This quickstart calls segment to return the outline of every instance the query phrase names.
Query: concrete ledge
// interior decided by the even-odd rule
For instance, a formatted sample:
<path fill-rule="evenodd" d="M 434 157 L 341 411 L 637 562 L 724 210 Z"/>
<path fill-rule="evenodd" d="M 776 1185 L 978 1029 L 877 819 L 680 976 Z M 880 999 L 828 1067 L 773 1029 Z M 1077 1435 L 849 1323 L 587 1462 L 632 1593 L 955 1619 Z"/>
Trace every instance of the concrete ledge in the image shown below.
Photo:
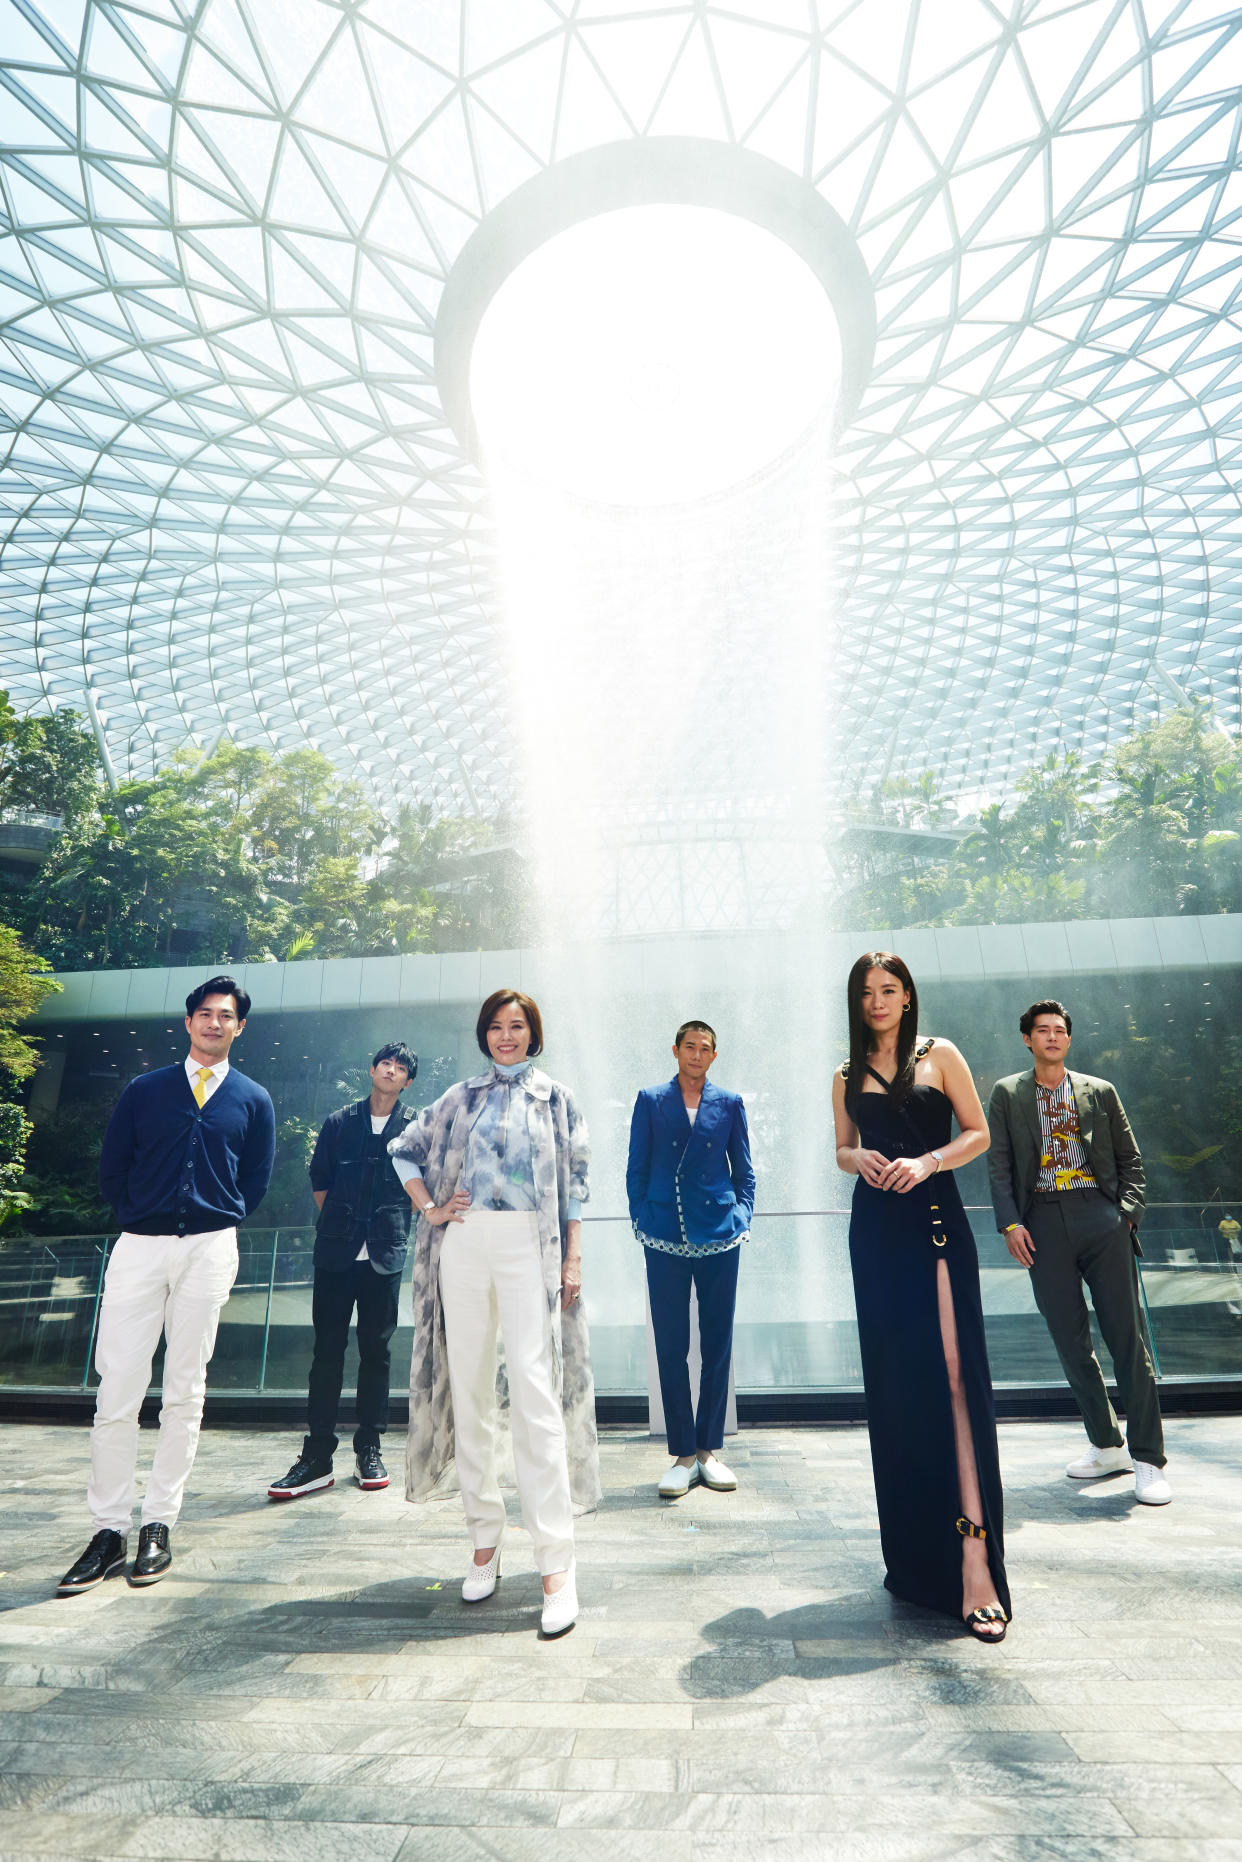
<path fill-rule="evenodd" d="M 979 978 L 1028 981 L 1036 992 L 1062 977 L 1242 967 L 1242 914 L 830 934 L 829 940 L 809 940 L 806 934 L 722 934 L 612 941 L 591 948 L 590 969 L 602 988 L 641 989 L 648 979 L 665 984 L 747 988 L 771 969 L 773 948 L 791 946 L 791 955 L 842 970 L 866 949 L 897 949 L 922 983 Z M 476 1005 L 492 988 L 509 984 L 538 992 L 571 958 L 581 966 L 582 952 L 526 949 L 234 966 L 234 972 L 261 1012 L 356 1010 L 363 1007 Z M 44 1001 L 37 1018 L 41 1023 L 119 1020 L 182 1015 L 185 995 L 203 975 L 199 970 L 173 969 L 60 973 L 63 992 Z"/>

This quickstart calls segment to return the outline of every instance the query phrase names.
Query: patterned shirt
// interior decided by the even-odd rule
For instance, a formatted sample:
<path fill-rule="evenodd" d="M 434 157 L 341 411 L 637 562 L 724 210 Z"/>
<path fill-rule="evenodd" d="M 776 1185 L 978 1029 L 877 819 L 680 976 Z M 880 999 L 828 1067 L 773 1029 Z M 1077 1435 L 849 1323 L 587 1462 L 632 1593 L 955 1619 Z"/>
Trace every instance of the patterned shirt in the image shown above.
<path fill-rule="evenodd" d="M 526 1118 L 526 1094 L 518 1076 L 528 1070 L 528 1063 L 503 1070 L 494 1066 L 483 1107 L 474 1122 L 466 1152 L 462 1184 L 470 1195 L 472 1207 L 485 1209 L 533 1211 L 536 1206 L 531 1150 Z"/>
<path fill-rule="evenodd" d="M 1065 1073 L 1057 1087 L 1045 1087 L 1036 1080 L 1036 1094 L 1042 1141 L 1041 1166 L 1035 1186 L 1038 1192 L 1053 1192 L 1097 1186 L 1081 1136 L 1078 1112 L 1069 1075 Z"/>
<path fill-rule="evenodd" d="M 526 1095 L 520 1081 L 531 1065 L 529 1061 L 510 1065 L 493 1064 L 485 1101 L 473 1124 L 467 1146 L 460 1185 L 469 1194 L 472 1208 L 514 1211 L 534 1211 L 537 1207 L 529 1133 L 526 1116 Z M 420 1166 L 409 1156 L 399 1152 L 391 1157 L 394 1168 L 403 1183 L 424 1175 Z M 581 1220 L 581 1199 L 568 1198 L 567 1220 Z"/>

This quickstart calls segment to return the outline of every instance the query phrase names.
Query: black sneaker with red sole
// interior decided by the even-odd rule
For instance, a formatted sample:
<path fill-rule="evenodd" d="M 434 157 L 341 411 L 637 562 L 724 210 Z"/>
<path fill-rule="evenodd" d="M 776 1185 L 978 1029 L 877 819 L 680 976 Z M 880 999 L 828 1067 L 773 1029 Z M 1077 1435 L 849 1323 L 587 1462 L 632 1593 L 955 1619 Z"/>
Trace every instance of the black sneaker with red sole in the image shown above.
<path fill-rule="evenodd" d="M 389 1484 L 389 1477 L 381 1458 L 378 1447 L 368 1447 L 358 1452 L 355 1465 L 355 1481 L 360 1488 L 370 1491 L 387 1488 Z"/>
<path fill-rule="evenodd" d="M 330 1488 L 335 1484 L 331 1463 L 302 1456 L 294 1464 L 285 1476 L 271 1484 L 267 1490 L 267 1497 L 272 1500 L 287 1500 L 297 1498 L 313 1492 Z"/>

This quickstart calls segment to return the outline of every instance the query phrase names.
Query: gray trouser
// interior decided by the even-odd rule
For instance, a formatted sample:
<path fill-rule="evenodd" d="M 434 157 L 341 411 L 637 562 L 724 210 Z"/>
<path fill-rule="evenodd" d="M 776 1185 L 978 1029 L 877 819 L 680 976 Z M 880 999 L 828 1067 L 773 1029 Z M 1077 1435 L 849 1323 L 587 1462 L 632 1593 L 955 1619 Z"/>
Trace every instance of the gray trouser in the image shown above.
<path fill-rule="evenodd" d="M 1132 1457 L 1160 1468 L 1166 1463 L 1155 1375 L 1142 1330 L 1136 1261 L 1129 1228 L 1114 1204 L 1095 1188 L 1037 1194 L 1026 1222 L 1036 1250 L 1030 1271 L 1035 1300 L 1048 1328 L 1092 1443 L 1101 1448 L 1121 1445 L 1122 1437 L 1093 1348 L 1083 1282 L 1089 1287 L 1100 1330 L 1112 1358 L 1116 1380 L 1127 1421 L 1127 1442 Z"/>

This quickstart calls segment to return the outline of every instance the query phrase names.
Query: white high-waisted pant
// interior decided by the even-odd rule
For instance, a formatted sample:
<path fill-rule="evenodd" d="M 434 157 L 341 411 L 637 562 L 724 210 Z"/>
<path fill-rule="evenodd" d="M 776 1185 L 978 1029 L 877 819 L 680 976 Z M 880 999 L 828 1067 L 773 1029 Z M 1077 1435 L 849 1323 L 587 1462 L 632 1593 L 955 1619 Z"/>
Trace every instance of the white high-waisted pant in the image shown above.
<path fill-rule="evenodd" d="M 497 1331 L 503 1336 L 510 1395 L 510 1423 L 523 1523 L 531 1536 L 541 1576 L 567 1570 L 573 1558 L 573 1527 L 563 1415 L 555 1381 L 554 1352 L 535 1213 L 482 1210 L 467 1211 L 463 1222 L 444 1225 L 439 1271 L 454 1419 L 456 1467 L 468 1526 L 476 1551 L 499 1544 L 506 1515 L 496 1470 L 496 1403 Z"/>
<path fill-rule="evenodd" d="M 230 1228 L 182 1237 L 120 1234 L 109 1258 L 100 1310 L 95 1355 L 99 1383 L 92 1437 L 88 1504 L 96 1531 L 108 1529 L 127 1535 L 132 1525 L 140 1408 L 149 1384 L 153 1357 L 163 1331 L 166 1337 L 159 1434 L 140 1522 L 175 1524 L 196 1453 L 206 1388 L 206 1369 L 214 1348 L 220 1310 L 228 1298 L 238 1270 L 237 1230 Z"/>

